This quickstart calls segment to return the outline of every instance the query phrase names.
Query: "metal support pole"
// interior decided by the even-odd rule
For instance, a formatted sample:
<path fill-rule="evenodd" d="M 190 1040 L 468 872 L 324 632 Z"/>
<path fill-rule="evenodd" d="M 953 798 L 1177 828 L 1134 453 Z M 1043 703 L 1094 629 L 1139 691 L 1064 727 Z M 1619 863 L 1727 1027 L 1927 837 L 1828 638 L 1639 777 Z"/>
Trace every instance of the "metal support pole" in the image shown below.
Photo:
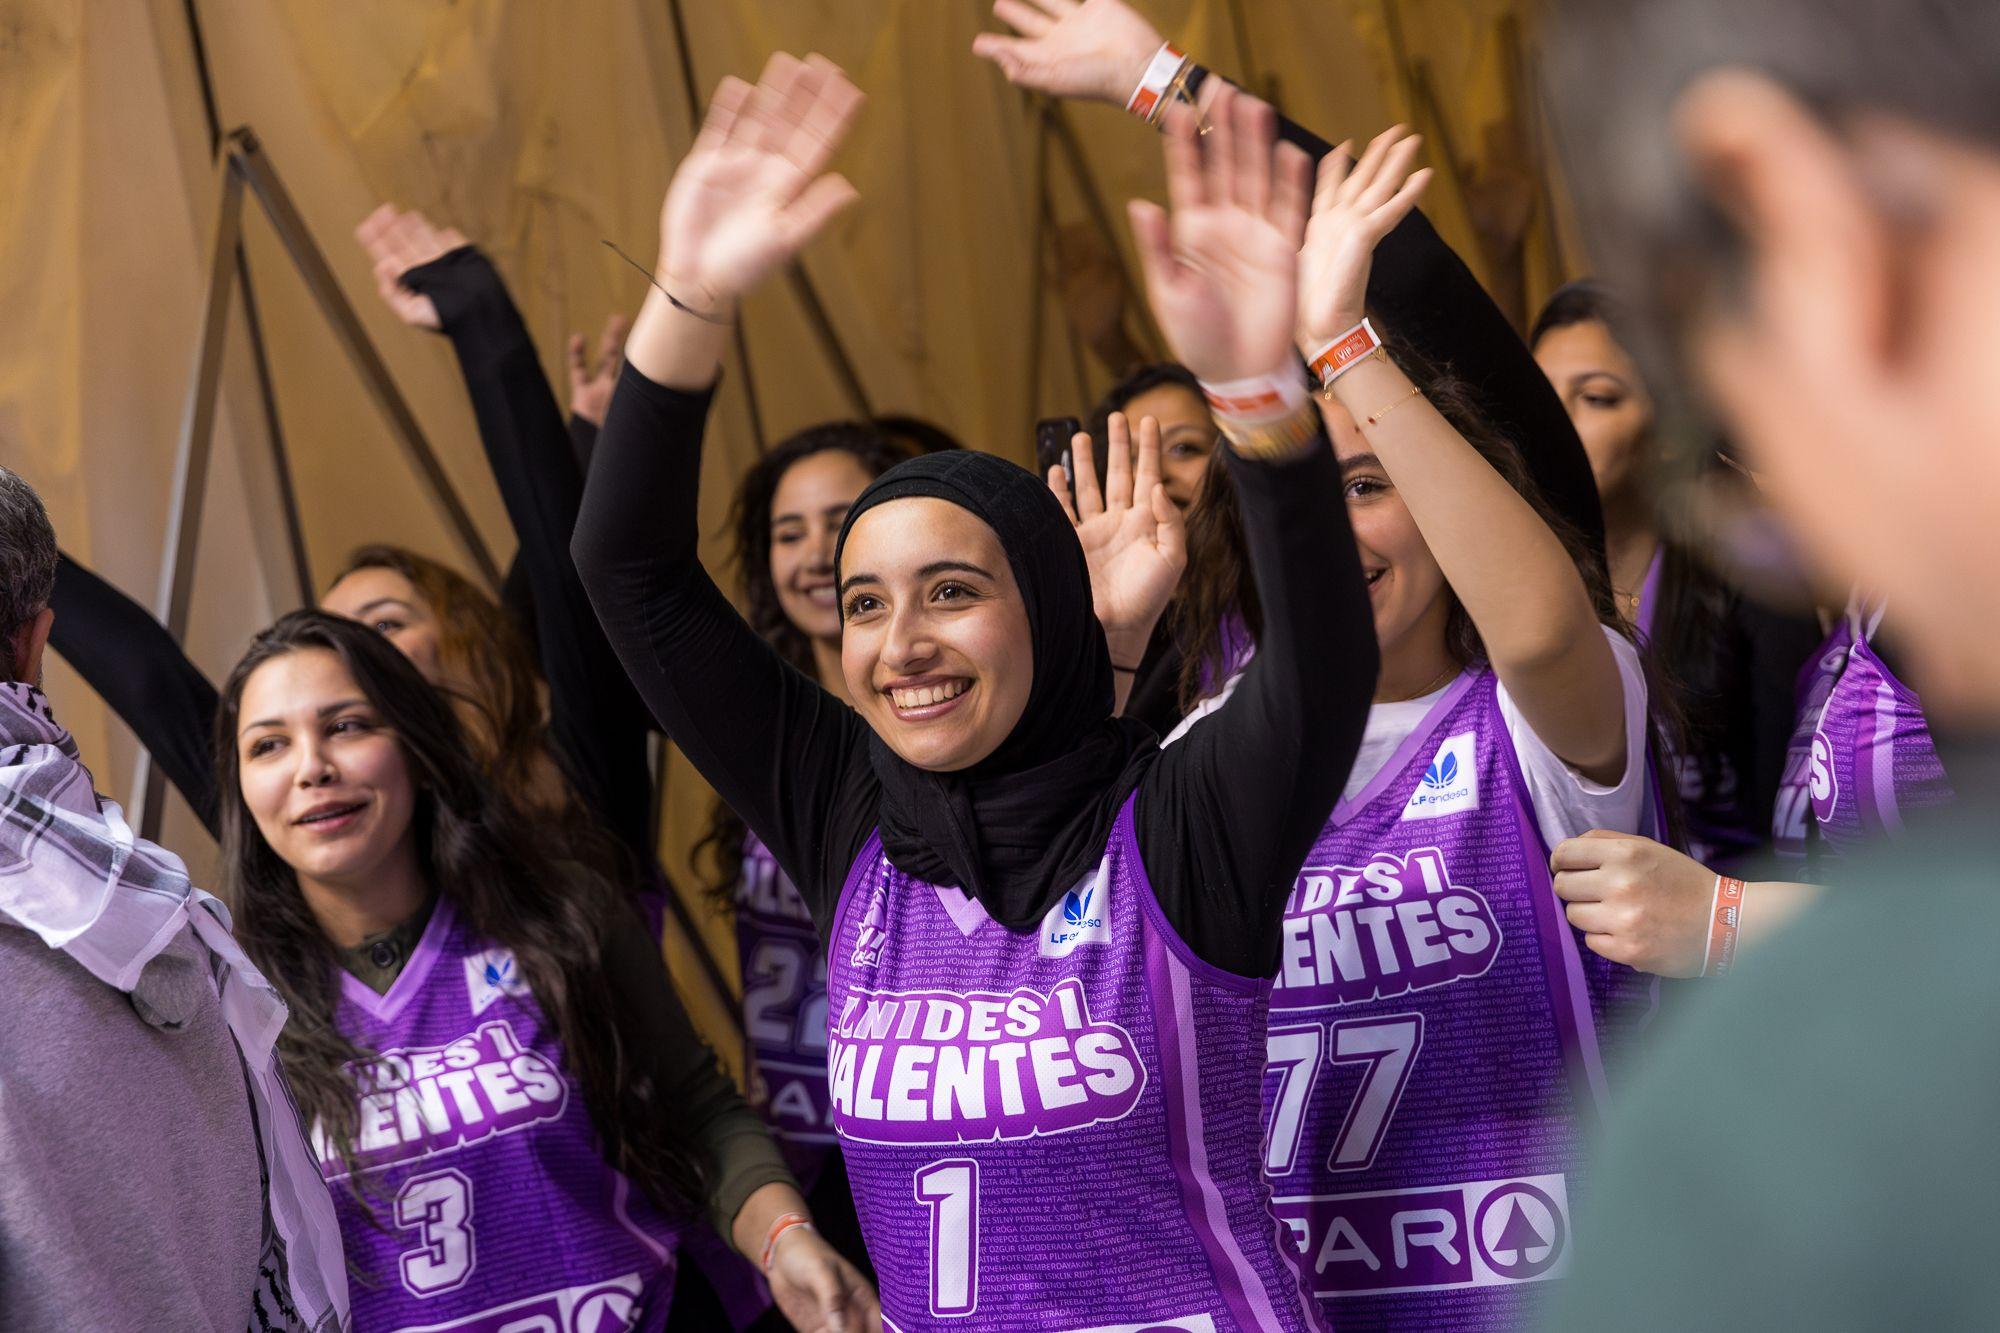
<path fill-rule="evenodd" d="M 226 136 L 227 153 L 263 208 L 320 309 L 411 462 L 425 482 L 433 500 L 490 592 L 498 592 L 502 574 L 483 538 L 361 324 L 304 221 L 251 130 L 239 127 Z"/>

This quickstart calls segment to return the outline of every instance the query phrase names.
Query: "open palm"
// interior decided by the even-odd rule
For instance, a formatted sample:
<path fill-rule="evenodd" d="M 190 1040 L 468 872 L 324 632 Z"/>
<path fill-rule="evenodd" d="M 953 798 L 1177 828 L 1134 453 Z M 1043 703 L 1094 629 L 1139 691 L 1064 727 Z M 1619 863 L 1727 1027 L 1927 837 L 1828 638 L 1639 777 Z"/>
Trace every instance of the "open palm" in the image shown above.
<path fill-rule="evenodd" d="M 974 38 L 973 54 L 992 60 L 1012 84 L 1058 97 L 1091 98 L 1122 103 L 1130 96 L 1162 42 L 1159 31 L 1121 0 L 995 0 L 994 14 L 1021 35 L 983 33 Z"/>
<path fill-rule="evenodd" d="M 1400 124 L 1375 137 L 1358 163 L 1352 161 L 1347 143 L 1321 161 L 1310 222 L 1299 258 L 1299 341 L 1310 349 L 1345 333 L 1361 321 L 1374 253 L 1380 243 L 1413 209 L 1433 176 L 1429 168 L 1410 171 L 1423 140 Z"/>
<path fill-rule="evenodd" d="M 1107 427 L 1108 464 L 1105 484 L 1100 492 L 1094 465 L 1094 445 L 1088 433 L 1078 433 L 1072 443 L 1075 502 L 1060 468 L 1051 469 L 1049 483 L 1071 519 L 1087 559 L 1096 614 L 1113 649 L 1114 660 L 1135 666 L 1156 621 L 1170 600 L 1187 562 L 1182 514 L 1167 497 L 1160 481 L 1160 427 L 1153 417 L 1141 419 L 1135 461 L 1127 418 L 1114 412 Z"/>
<path fill-rule="evenodd" d="M 793 256 L 840 210 L 856 197 L 852 186 L 838 174 L 822 174 L 861 104 L 862 96 L 836 67 L 817 55 L 802 61 L 783 53 L 774 55 L 755 88 L 733 77 L 719 85 L 696 141 L 674 177 L 662 208 L 660 278 L 680 300 L 721 305 L 736 299 Z"/>
<path fill-rule="evenodd" d="M 1177 359 L 1210 384 L 1275 373 L 1293 359 L 1299 245 L 1306 222 L 1310 159 L 1288 142 L 1274 147 L 1275 116 L 1267 104 L 1225 88 L 1211 107 L 1212 133 L 1197 141 L 1192 115 L 1180 106 L 1168 109 L 1165 151 L 1171 215 L 1150 202 L 1134 201 L 1129 211 L 1155 316 Z"/>

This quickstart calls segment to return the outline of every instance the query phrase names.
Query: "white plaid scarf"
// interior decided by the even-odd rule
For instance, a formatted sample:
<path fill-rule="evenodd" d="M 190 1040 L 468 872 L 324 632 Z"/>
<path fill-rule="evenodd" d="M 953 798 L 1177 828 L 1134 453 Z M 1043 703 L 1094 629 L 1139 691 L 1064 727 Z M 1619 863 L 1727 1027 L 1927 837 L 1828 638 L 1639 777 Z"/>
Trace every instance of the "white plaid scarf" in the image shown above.
<path fill-rule="evenodd" d="M 46 697 L 30 684 L 0 682 L 0 914 L 66 953 L 102 981 L 129 994 L 147 963 L 188 927 L 206 948 L 222 1011 L 243 1058 L 259 1142 L 265 1205 L 262 1254 L 247 1333 L 320 1333 L 349 1327 L 345 1270 L 336 1215 L 278 1064 L 274 1043 L 288 1015 L 284 1004 L 232 938 L 228 911 L 219 900 L 192 885 L 179 857 L 134 835 L 117 804 L 96 794 L 70 734 L 55 721 Z"/>

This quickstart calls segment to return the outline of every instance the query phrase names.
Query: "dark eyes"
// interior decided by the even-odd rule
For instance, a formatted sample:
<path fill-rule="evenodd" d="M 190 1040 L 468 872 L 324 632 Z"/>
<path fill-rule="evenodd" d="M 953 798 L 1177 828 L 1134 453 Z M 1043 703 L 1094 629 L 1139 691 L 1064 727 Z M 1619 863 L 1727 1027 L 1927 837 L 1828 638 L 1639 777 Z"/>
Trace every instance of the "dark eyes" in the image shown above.
<path fill-rule="evenodd" d="M 371 626 L 376 632 L 385 636 L 390 636 L 404 628 L 404 622 L 393 618 L 384 618 L 373 621 Z"/>
<path fill-rule="evenodd" d="M 1387 492 L 1390 488 L 1386 482 L 1372 477 L 1357 477 L 1347 483 L 1344 492 L 1345 497 L 1349 499 L 1364 499 L 1379 494 Z"/>
<path fill-rule="evenodd" d="M 957 603 L 976 598 L 976 591 L 963 583 L 947 581 L 938 585 L 930 595 L 934 602 Z M 862 592 L 854 595 L 844 604 L 843 618 L 849 620 L 880 608 L 883 604 L 880 598 L 870 593 Z"/>
<path fill-rule="evenodd" d="M 1614 409 L 1623 403 L 1624 397 L 1618 394 L 1584 393 L 1580 395 L 1582 402 L 1589 406 L 1602 410 Z"/>
<path fill-rule="evenodd" d="M 327 735 L 356 735 L 365 734 L 374 730 L 374 724 L 370 719 L 359 715 L 343 715 L 327 723 L 326 730 Z M 251 759 L 260 758 L 275 751 L 283 745 L 286 738 L 276 734 L 266 734 L 258 738 L 249 745 L 245 755 Z"/>

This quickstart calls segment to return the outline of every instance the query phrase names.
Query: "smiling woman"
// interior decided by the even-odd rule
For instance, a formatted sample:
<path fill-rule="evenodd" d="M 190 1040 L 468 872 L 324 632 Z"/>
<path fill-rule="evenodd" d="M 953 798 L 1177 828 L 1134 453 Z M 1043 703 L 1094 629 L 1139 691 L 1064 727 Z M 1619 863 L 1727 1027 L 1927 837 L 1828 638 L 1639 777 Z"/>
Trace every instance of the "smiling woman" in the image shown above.
<path fill-rule="evenodd" d="M 241 944 L 291 1008 L 278 1044 L 335 1198 L 350 1259 L 363 1273 L 354 1308 L 362 1327 L 476 1319 L 517 1303 L 598 1300 L 623 1313 L 666 1307 L 689 1218 L 703 1202 L 718 1231 L 753 1253 L 775 1221 L 806 1207 L 759 1124 L 691 1030 L 661 966 L 613 882 L 583 863 L 556 860 L 544 849 L 562 846 L 545 820 L 518 808 L 483 772 L 446 700 L 380 632 L 330 613 L 297 612 L 260 634 L 225 684 L 216 720 L 224 879 Z M 775 1296 L 791 1312 L 839 1302 L 866 1284 L 815 1235 L 789 1241 L 770 1273 Z M 535 1260 L 476 1265 L 479 1249 Z M 451 1170 L 424 1170 L 430 1158 L 449 1151 Z"/>
<path fill-rule="evenodd" d="M 1251 565 L 1276 608 L 1241 707 L 1164 756 L 1145 726 L 1113 718 L 1113 668 L 1081 539 L 1044 481 L 991 454 L 934 454 L 897 465 L 851 502 L 837 555 L 842 698 L 794 670 L 740 618 L 698 563 L 700 441 L 736 303 L 826 224 L 853 191 L 825 170 L 861 100 L 838 69 L 778 55 L 756 87 L 726 79 L 663 204 L 657 282 L 632 331 L 572 548 L 612 643 L 658 720 L 796 885 L 828 977 L 821 1009 L 803 1014 L 825 1052 L 827 1120 L 838 1132 L 894 1326 L 931 1329 L 968 1315 L 999 1332 L 1140 1323 L 1237 1331 L 1302 1328 L 1299 1304 L 1260 1207 L 1256 1142 L 1263 979 L 1275 965 L 1283 896 L 1352 756 L 1376 663 L 1354 545 L 1344 530 L 1335 463 L 1303 394 L 1257 422 L 1237 421 L 1230 470 L 1244 497 Z M 1175 214 L 1134 206 L 1153 299 L 1178 354 L 1207 384 L 1267 380 L 1288 361 L 1307 170 L 1302 153 L 1273 147 L 1270 109 L 1224 94 L 1204 165 L 1183 119 L 1168 142 Z M 1135 579 L 1171 585 L 1178 557 L 1179 514 L 1158 485 L 1118 536 Z M 1090 1237 L 1092 1282 L 1026 1239 L 1055 1233 Z M 1073 1191 L 1032 1182 L 1089 1181 Z"/>

